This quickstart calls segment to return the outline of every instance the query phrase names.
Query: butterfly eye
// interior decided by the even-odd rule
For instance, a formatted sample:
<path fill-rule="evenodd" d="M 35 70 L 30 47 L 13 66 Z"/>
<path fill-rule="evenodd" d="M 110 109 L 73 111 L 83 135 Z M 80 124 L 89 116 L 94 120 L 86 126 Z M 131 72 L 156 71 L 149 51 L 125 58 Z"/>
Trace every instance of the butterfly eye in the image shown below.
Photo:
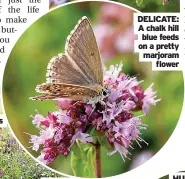
<path fill-rule="evenodd" d="M 107 94 L 107 92 L 105 91 L 103 91 L 103 96 L 106 96 Z"/>
<path fill-rule="evenodd" d="M 105 88 L 102 92 L 102 94 L 104 97 L 108 96 L 108 89 Z"/>

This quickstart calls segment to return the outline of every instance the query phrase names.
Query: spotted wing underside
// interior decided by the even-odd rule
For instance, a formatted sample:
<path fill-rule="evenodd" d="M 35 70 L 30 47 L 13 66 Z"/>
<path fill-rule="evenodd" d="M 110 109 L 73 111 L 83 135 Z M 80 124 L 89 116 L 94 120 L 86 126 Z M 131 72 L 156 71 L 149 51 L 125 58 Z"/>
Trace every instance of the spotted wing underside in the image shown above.
<path fill-rule="evenodd" d="M 44 83 L 40 85 L 37 85 L 36 90 L 36 92 L 41 93 L 42 95 L 30 98 L 33 100 L 49 100 L 51 99 L 56 100 L 62 98 L 69 98 L 81 100 L 85 100 L 87 96 L 91 95 L 92 96 L 98 95 L 97 91 L 87 87 L 77 86 L 79 85 L 61 84 L 48 83 Z"/>

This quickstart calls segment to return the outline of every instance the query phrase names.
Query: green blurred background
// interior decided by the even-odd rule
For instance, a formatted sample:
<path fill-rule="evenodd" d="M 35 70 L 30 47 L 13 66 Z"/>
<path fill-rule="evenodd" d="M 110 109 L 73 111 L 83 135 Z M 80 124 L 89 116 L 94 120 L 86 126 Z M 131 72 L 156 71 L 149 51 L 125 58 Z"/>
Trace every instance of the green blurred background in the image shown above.
<path fill-rule="evenodd" d="M 174 12 L 180 12 L 180 0 L 169 0 L 168 1 L 168 3 L 164 4 L 163 4 L 163 0 L 117 0 L 113 0 L 111 1 L 117 2 L 128 5 L 129 6 L 137 9 L 138 10 L 142 12 Z M 69 2 L 74 1 L 76 0 L 69 0 L 65 2 Z M 49 7 L 51 8 L 55 7 L 53 6 Z M 164 0 L 165 1 L 167 1 L 167 0 Z"/>
<path fill-rule="evenodd" d="M 13 130 L 20 142 L 26 147 L 29 152 L 35 156 L 41 155 L 31 150 L 29 142 L 29 136 L 23 133 L 38 134 L 38 130 L 32 124 L 31 114 L 35 114 L 35 108 L 42 114 L 46 115 L 48 111 L 53 111 L 58 109 L 54 101 L 43 101 L 41 102 L 29 100 L 29 97 L 36 95 L 35 90 L 36 85 L 45 82 L 45 76 L 47 64 L 51 58 L 59 53 L 64 52 L 66 38 L 77 22 L 82 16 L 87 15 L 93 26 L 97 31 L 97 26 L 104 24 L 115 26 L 112 29 L 118 33 L 116 37 L 119 38 L 119 34 L 123 33 L 132 27 L 132 22 L 133 12 L 123 7 L 123 12 L 119 14 L 116 18 L 105 20 L 106 18 L 103 10 L 111 6 L 116 12 L 118 6 L 111 3 L 89 2 L 73 4 L 59 8 L 42 17 L 30 27 L 25 32 L 18 41 L 10 54 L 5 71 L 3 83 L 3 97 L 6 114 Z M 100 47 L 100 51 L 107 55 L 103 55 L 104 63 L 108 67 L 112 64 L 119 63 L 122 59 L 124 66 L 123 71 L 131 76 L 136 74 L 139 79 L 144 79 L 143 88 L 145 89 L 153 82 L 158 95 L 162 100 L 156 107 L 152 107 L 149 115 L 143 118 L 144 123 L 148 125 L 148 129 L 143 132 L 143 138 L 149 143 L 149 147 L 143 144 L 141 149 L 136 145 L 134 146 L 135 150 L 129 150 L 132 154 L 131 161 L 127 160 L 124 163 L 118 154 L 108 157 L 106 149 L 102 148 L 102 167 L 103 177 L 111 176 L 123 173 L 141 164 L 138 158 L 141 154 L 147 160 L 153 155 L 160 150 L 169 138 L 177 124 L 180 115 L 183 102 L 183 94 L 184 88 L 182 72 L 151 72 L 151 63 L 138 63 L 138 55 L 133 53 L 133 49 L 129 49 L 121 51 L 116 49 L 113 42 L 115 39 L 109 35 L 105 38 L 104 45 L 105 47 L 107 42 L 111 42 L 108 47 L 104 48 Z M 72 174 L 70 163 L 70 155 L 67 159 L 61 156 L 53 163 L 49 166 L 57 170 L 68 174 Z M 118 19 L 123 16 L 128 18 L 122 21 Z M 117 25 L 121 22 L 125 24 L 122 26 Z M 110 49 L 114 49 L 110 55 Z M 95 33 L 98 35 L 99 30 Z M 119 32 L 115 30 L 119 29 Z M 107 33 L 103 31 L 102 33 Z"/>
<path fill-rule="evenodd" d="M 115 2 L 123 3 L 130 6 L 135 8 L 142 12 L 180 12 L 180 0 L 168 0 L 168 4 L 167 2 L 164 6 L 163 4 L 163 0 L 115 0 Z"/>

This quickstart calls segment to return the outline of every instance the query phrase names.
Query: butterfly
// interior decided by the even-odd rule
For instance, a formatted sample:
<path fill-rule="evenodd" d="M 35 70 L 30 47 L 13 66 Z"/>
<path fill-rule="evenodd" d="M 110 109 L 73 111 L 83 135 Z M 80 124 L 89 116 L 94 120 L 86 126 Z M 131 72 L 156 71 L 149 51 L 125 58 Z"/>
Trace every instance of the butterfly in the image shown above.
<path fill-rule="evenodd" d="M 65 46 L 65 53 L 54 57 L 51 59 L 47 67 L 46 82 L 42 84 L 36 86 L 36 92 L 41 93 L 41 96 L 31 97 L 32 100 L 57 100 L 61 98 L 69 98 L 77 100 L 86 100 L 91 98 L 107 96 L 109 90 L 104 86 L 103 79 L 103 67 L 101 58 L 99 50 L 93 30 L 88 18 L 84 16 L 78 22 L 74 29 L 67 38 Z"/>

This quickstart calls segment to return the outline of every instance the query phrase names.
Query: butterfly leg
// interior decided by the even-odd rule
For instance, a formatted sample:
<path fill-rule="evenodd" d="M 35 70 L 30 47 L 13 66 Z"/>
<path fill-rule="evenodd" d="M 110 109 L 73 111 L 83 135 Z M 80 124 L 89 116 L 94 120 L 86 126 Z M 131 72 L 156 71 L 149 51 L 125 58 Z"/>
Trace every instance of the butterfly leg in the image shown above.
<path fill-rule="evenodd" d="M 96 106 L 95 104 L 91 104 L 92 108 L 92 112 L 90 114 L 88 118 L 90 118 L 90 117 L 95 110 Z M 104 106 L 107 104 L 103 101 L 99 101 L 100 104 Z"/>
<path fill-rule="evenodd" d="M 96 107 L 94 106 L 92 109 L 92 111 L 89 116 L 88 119 L 89 119 L 95 110 Z"/>
<path fill-rule="evenodd" d="M 101 105 L 105 106 L 107 104 L 103 101 L 99 101 Z"/>

